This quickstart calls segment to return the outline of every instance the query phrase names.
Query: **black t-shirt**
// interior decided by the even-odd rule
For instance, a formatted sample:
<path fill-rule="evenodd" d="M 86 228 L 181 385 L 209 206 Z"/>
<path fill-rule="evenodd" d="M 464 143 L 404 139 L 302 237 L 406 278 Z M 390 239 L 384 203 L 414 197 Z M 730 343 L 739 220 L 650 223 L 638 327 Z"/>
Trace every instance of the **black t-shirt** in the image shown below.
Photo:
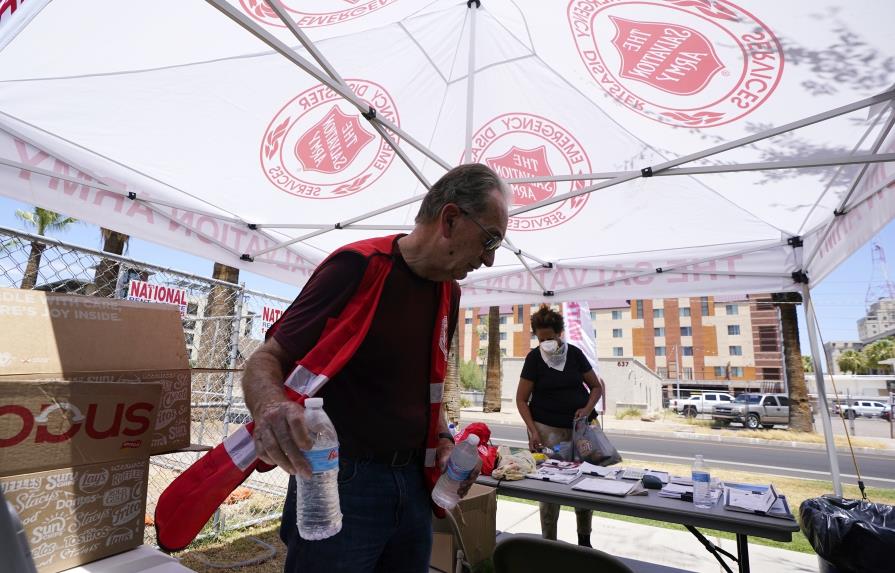
<path fill-rule="evenodd" d="M 534 421 L 554 427 L 571 429 L 575 411 L 586 406 L 589 396 L 589 392 L 583 381 L 583 375 L 593 369 L 590 363 L 579 347 L 566 343 L 568 347 L 567 359 L 562 371 L 551 368 L 547 365 L 541 356 L 539 347 L 532 349 L 526 357 L 520 377 L 533 382 L 533 389 L 529 405 Z"/>
<path fill-rule="evenodd" d="M 324 399 L 324 408 L 336 428 L 342 452 L 347 455 L 358 456 L 386 451 L 424 448 L 427 434 L 429 411 L 429 385 L 432 339 L 438 307 L 438 283 L 417 276 L 409 269 L 395 243 L 393 250 L 394 264 L 387 278 L 369 331 L 354 355 L 340 372 L 322 388 L 318 395 Z M 367 258 L 353 252 L 343 252 L 333 257 L 320 267 L 270 333 L 295 361 L 300 359 L 315 345 L 328 319 L 337 316 L 354 293 L 366 269 Z M 449 341 L 457 322 L 460 292 L 457 284 L 453 282 L 449 321 Z"/>

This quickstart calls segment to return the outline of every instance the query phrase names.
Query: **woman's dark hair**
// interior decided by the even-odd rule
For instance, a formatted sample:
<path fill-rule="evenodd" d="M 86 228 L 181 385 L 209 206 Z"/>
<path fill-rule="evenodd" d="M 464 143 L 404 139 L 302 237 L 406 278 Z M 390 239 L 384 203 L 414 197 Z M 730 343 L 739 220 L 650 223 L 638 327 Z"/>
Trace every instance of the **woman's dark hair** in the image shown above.
<path fill-rule="evenodd" d="M 531 327 L 533 333 L 538 329 L 547 328 L 551 328 L 558 334 L 564 330 L 564 323 L 562 314 L 552 309 L 546 304 L 542 304 L 536 312 L 532 314 L 530 321 Z"/>

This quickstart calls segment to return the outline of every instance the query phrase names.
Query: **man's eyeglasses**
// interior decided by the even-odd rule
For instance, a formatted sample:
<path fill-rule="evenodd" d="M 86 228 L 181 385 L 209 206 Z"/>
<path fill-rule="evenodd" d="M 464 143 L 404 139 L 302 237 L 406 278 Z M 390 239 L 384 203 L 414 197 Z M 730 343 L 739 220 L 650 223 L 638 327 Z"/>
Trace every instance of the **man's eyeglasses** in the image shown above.
<path fill-rule="evenodd" d="M 477 225 L 487 236 L 487 237 L 483 243 L 483 247 L 485 251 L 494 251 L 499 248 L 503 240 L 501 236 L 493 234 L 480 223 L 477 219 L 473 217 L 464 209 L 460 208 L 459 211 Z"/>

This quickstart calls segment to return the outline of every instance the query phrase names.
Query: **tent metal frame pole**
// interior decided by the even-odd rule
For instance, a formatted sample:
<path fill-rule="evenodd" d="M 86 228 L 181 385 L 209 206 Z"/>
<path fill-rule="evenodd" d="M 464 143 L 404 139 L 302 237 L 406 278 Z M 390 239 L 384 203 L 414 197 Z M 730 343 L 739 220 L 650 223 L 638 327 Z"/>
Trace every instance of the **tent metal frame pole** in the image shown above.
<path fill-rule="evenodd" d="M 371 108 L 351 90 L 335 81 L 308 61 L 297 54 L 294 50 L 258 25 L 247 16 L 225 0 L 205 0 L 222 13 L 303 70 L 341 96 L 353 105 L 363 114 L 368 114 Z M 451 168 L 449 164 L 436 155 L 424 145 L 389 120 L 378 115 L 373 118 L 423 154 L 431 159 L 447 170 Z"/>
<path fill-rule="evenodd" d="M 833 118 L 895 98 L 895 90 L 891 90 L 867 98 L 792 122 L 762 132 L 713 147 L 653 166 L 644 167 L 637 175 L 629 174 L 598 184 L 572 191 L 513 210 L 510 214 L 512 216 L 532 211 L 582 195 L 623 183 L 641 177 L 649 177 L 657 175 L 658 173 L 683 164 L 702 159 L 737 148 Z"/>
<path fill-rule="evenodd" d="M 504 241 L 513 249 L 514 253 L 517 257 L 520 262 L 531 276 L 536 283 L 541 289 L 545 296 L 547 296 L 548 290 L 544 286 L 542 282 L 535 274 L 523 257 L 520 250 L 516 249 L 514 244 L 506 237 L 504 237 Z"/>
<path fill-rule="evenodd" d="M 332 229 L 333 224 L 301 224 L 292 223 L 288 224 L 256 224 L 255 227 L 259 229 L 265 228 L 278 229 L 304 229 L 308 230 L 321 229 Z M 366 231 L 373 230 L 377 231 L 384 230 L 409 230 L 413 229 L 413 225 L 401 225 L 395 224 L 393 225 L 352 225 L 348 229 L 357 230 L 362 230 Z"/>
<path fill-rule="evenodd" d="M 470 17 L 470 30 L 467 79 L 466 118 L 466 131 L 464 157 L 464 163 L 470 163 L 472 160 L 472 138 L 474 109 L 475 85 L 475 62 L 476 30 L 476 15 L 478 10 L 479 4 L 475 2 L 477 8 L 473 9 L 474 2 L 468 2 L 467 6 Z"/>
<path fill-rule="evenodd" d="M 817 337 L 816 315 L 808 284 L 802 287 L 802 292 L 805 305 L 806 320 L 812 357 L 814 364 L 815 379 L 818 396 L 818 408 L 821 412 L 821 418 L 835 496 L 842 496 L 842 488 L 840 470 L 833 437 L 831 421 L 826 392 L 823 371 L 824 364 L 819 348 Z"/>
<path fill-rule="evenodd" d="M 811 252 L 808 256 L 805 265 L 806 268 L 810 266 L 833 227 L 836 223 L 837 213 L 846 213 L 847 209 L 848 203 L 867 171 L 869 165 L 864 165 L 855 178 L 850 186 L 848 191 L 840 202 L 832 217 L 826 225 L 817 242 Z M 875 154 L 882 145 L 895 123 L 895 106 L 890 106 L 892 112 L 885 126 L 879 134 L 872 147 L 872 152 Z"/>

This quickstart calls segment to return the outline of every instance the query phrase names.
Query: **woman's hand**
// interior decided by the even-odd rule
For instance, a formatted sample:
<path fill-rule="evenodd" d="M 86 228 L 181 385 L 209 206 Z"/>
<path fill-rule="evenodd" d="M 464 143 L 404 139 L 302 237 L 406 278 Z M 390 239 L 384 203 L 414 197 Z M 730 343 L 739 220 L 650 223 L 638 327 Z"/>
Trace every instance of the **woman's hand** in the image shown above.
<path fill-rule="evenodd" d="M 544 447 L 539 434 L 536 430 L 529 432 L 529 446 L 531 452 L 541 452 Z"/>
<path fill-rule="evenodd" d="M 587 418 L 592 410 L 592 407 L 591 409 L 584 407 L 586 408 L 581 408 L 575 411 L 574 418 L 576 419 Z"/>

